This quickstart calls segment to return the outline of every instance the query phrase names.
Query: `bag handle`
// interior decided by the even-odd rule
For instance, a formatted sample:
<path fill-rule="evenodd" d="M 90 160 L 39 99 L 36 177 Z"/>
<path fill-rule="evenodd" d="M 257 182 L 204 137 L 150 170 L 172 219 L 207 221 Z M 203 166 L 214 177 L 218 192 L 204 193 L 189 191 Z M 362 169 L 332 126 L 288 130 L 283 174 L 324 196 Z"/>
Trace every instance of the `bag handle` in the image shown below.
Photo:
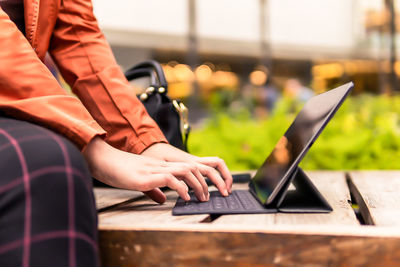
<path fill-rule="evenodd" d="M 158 79 L 153 70 L 148 68 L 139 68 L 137 69 L 131 69 L 125 72 L 125 75 L 128 80 L 129 81 L 140 78 L 145 77 L 150 77 L 150 86 L 156 87 L 160 87 Z"/>
<path fill-rule="evenodd" d="M 158 80 L 158 83 L 159 87 L 164 87 L 165 89 L 165 93 L 167 93 L 167 89 L 168 85 L 162 67 L 157 61 L 152 60 L 149 60 L 139 63 L 126 71 L 125 74 L 126 77 L 129 81 L 136 78 L 146 77 L 146 76 L 150 77 L 152 85 L 156 85 Z"/>

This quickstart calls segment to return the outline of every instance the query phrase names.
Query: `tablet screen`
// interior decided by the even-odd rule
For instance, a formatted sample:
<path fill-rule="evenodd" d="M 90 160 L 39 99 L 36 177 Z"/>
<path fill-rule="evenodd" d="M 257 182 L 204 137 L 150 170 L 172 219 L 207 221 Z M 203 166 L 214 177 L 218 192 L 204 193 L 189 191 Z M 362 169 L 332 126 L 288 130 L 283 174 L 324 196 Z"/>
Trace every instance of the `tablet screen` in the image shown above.
<path fill-rule="evenodd" d="M 352 82 L 342 86 L 311 98 L 304 106 L 284 135 L 280 139 L 269 156 L 258 170 L 256 174 L 250 183 L 250 188 L 263 204 L 269 203 L 274 196 L 295 169 L 304 155 L 320 133 L 344 99 L 353 86 Z"/>

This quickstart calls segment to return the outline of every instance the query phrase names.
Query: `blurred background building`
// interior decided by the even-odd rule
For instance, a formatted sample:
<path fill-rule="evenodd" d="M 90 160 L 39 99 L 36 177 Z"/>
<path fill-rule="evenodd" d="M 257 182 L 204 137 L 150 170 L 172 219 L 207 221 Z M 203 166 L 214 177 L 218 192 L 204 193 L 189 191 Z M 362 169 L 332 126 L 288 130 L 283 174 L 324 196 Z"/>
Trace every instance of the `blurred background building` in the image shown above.
<path fill-rule="evenodd" d="M 142 60 L 153 58 L 163 63 L 170 85 L 170 92 L 173 97 L 186 97 L 194 93 L 206 98 L 215 90 L 245 91 L 248 86 L 263 87 L 268 86 L 282 92 L 286 87 L 299 86 L 321 92 L 337 84 L 350 80 L 355 81 L 357 93 L 363 91 L 381 93 L 388 93 L 398 90 L 397 78 L 400 74 L 400 63 L 397 59 L 399 35 L 396 30 L 396 15 L 399 0 L 206 0 L 148 0 L 144 1 L 134 0 L 94 0 L 94 9 L 100 24 L 115 53 L 118 62 L 124 69 Z"/>

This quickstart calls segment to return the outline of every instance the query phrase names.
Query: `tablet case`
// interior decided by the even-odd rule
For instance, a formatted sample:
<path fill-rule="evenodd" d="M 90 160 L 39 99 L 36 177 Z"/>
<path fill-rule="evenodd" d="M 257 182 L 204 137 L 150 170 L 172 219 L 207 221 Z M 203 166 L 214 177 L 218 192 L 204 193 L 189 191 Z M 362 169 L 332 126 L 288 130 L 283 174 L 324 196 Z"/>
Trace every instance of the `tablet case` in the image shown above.
<path fill-rule="evenodd" d="M 229 209 L 223 210 L 217 210 L 211 207 L 208 209 L 206 203 L 198 202 L 192 194 L 190 203 L 185 203 L 183 199 L 179 198 L 172 212 L 175 215 L 212 214 L 249 214 L 272 213 L 280 212 L 291 213 L 324 213 L 331 212 L 333 209 L 325 199 L 300 167 L 297 167 L 292 176 L 281 189 L 273 201 L 269 205 L 265 206 L 258 202 L 258 206 L 251 209 L 241 209 L 233 210 Z M 212 195 L 220 195 L 218 191 L 211 192 L 211 197 L 215 197 Z M 291 183 L 293 183 L 295 190 L 288 190 Z M 206 205 L 203 208 L 197 208 L 202 205 Z M 255 197 L 251 196 L 256 201 L 257 201 Z"/>
<path fill-rule="evenodd" d="M 293 177 L 287 181 L 287 183 L 278 194 L 274 201 L 270 204 L 277 207 L 278 211 L 284 212 L 297 213 L 322 213 L 331 212 L 333 209 L 322 195 L 314 185 L 309 178 L 301 168 L 297 167 L 293 174 Z M 295 190 L 288 190 L 290 183 L 293 183 Z"/>

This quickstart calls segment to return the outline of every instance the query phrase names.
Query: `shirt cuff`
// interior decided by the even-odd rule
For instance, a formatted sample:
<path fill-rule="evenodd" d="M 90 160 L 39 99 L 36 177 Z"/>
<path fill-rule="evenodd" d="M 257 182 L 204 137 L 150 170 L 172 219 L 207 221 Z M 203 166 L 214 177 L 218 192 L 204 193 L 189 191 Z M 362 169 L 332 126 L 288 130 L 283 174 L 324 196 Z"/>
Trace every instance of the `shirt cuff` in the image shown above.
<path fill-rule="evenodd" d="M 78 132 L 78 135 L 72 136 L 71 135 L 71 140 L 76 143 L 81 151 L 83 151 L 90 142 L 91 140 L 97 136 L 98 136 L 104 139 L 106 136 L 106 132 L 96 121 L 92 121 L 90 122 L 82 123 L 77 126 L 73 127 L 76 132 Z"/>
<path fill-rule="evenodd" d="M 128 144 L 128 150 L 136 154 L 140 154 L 146 149 L 152 145 L 158 143 L 168 143 L 167 139 L 164 136 L 161 131 L 156 130 L 152 130 L 140 135 L 141 136 L 135 136 L 131 138 Z"/>

